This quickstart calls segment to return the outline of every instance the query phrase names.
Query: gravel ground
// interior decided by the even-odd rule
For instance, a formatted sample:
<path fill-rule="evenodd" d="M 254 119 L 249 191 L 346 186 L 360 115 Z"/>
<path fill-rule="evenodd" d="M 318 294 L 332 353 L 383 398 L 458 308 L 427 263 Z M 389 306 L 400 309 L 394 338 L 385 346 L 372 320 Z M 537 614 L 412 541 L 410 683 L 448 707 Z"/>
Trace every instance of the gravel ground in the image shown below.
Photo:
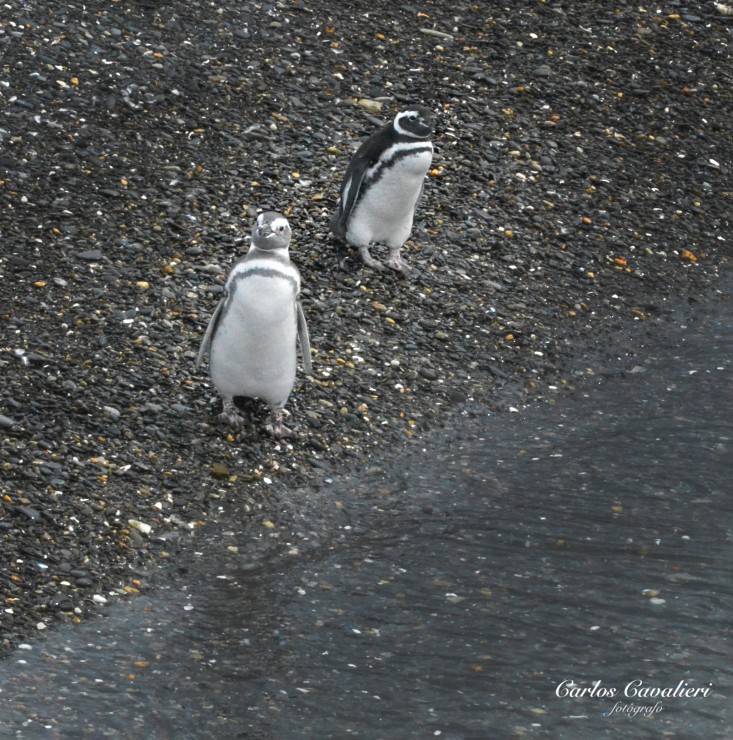
<path fill-rule="evenodd" d="M 719 15 L 713 2 L 470 2 L 203 2 L 124 0 L 100 3 L 6 0 L 0 8 L 0 198 L 3 214 L 0 254 L 0 594 L 0 646 L 6 654 L 31 633 L 104 610 L 104 603 L 149 587 L 148 573 L 175 554 L 178 541 L 221 515 L 275 520 L 279 490 L 317 491 L 332 475 L 369 470 L 419 444 L 424 435 L 482 404 L 497 413 L 577 381 L 587 353 L 601 354 L 616 332 L 634 322 L 641 343 L 674 296 L 696 301 L 711 295 L 731 251 L 733 131 L 732 49 L 733 19 Z M 297 438 L 288 444 L 274 442 L 260 431 L 267 409 L 250 402 L 251 426 L 233 436 L 215 425 L 218 399 L 207 378 L 192 369 L 198 346 L 231 264 L 241 253 L 257 210 L 285 211 L 294 230 L 291 256 L 301 270 L 313 349 L 314 378 L 300 376 L 289 405 Z M 357 143 L 409 101 L 423 102 L 440 112 L 434 163 L 405 256 L 416 269 L 410 279 L 371 271 L 327 234 L 341 176 Z"/>

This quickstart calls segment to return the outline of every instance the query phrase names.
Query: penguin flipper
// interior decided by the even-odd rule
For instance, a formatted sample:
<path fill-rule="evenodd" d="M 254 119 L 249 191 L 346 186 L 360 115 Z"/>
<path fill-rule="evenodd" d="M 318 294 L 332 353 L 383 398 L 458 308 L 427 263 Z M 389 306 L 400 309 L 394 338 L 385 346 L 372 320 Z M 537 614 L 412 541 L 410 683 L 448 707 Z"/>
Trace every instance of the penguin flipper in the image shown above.
<path fill-rule="evenodd" d="M 312 375 L 311 350 L 308 329 L 304 312 L 300 301 L 296 301 L 298 334 L 298 338 L 301 350 L 304 372 L 308 375 Z"/>
<path fill-rule="evenodd" d="M 367 171 L 378 159 L 384 148 L 384 137 L 388 135 L 384 130 L 372 135 L 365 140 L 353 156 L 347 168 L 340 191 L 341 197 L 338 210 L 331 224 L 332 232 L 338 237 L 344 240 L 349 218 L 359 198 L 362 184 Z"/>
<path fill-rule="evenodd" d="M 202 360 L 204 356 L 209 353 L 212 338 L 222 312 L 227 296 L 226 291 L 224 295 L 220 300 L 216 307 L 208 325 L 197 356 L 195 364 L 195 370 L 198 371 Z"/>
<path fill-rule="evenodd" d="M 332 233 L 341 240 L 345 240 L 349 217 L 358 199 L 359 193 L 363 179 L 369 165 L 369 162 L 355 162 L 356 155 L 348 167 L 341 190 L 341 197 L 337 211 L 331 223 Z"/>

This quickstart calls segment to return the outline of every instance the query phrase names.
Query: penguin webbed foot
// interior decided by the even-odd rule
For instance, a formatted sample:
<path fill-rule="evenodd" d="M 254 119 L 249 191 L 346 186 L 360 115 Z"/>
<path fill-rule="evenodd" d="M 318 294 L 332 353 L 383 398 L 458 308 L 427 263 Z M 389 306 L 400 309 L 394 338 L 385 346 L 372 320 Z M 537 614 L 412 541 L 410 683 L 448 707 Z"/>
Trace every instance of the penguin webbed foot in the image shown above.
<path fill-rule="evenodd" d="M 293 430 L 284 425 L 283 421 L 287 413 L 284 409 L 274 409 L 271 413 L 270 418 L 263 429 L 275 439 L 280 439 L 294 436 Z"/>
<path fill-rule="evenodd" d="M 367 246 L 360 246 L 359 251 L 360 255 L 365 265 L 379 271 L 384 271 L 387 267 L 405 276 L 411 275 L 413 269 L 408 263 L 404 261 L 400 253 L 400 248 L 390 248 L 388 256 L 384 263 L 380 262 L 372 257 Z"/>
<path fill-rule="evenodd" d="M 392 269 L 406 276 L 412 272 L 413 268 L 406 262 L 402 258 L 399 249 L 398 250 L 390 251 L 385 264 Z"/>
<path fill-rule="evenodd" d="M 245 421 L 234 404 L 233 399 L 223 399 L 223 411 L 217 416 L 218 421 L 237 430 L 244 428 Z"/>
<path fill-rule="evenodd" d="M 235 414 L 228 414 L 223 412 L 218 415 L 217 419 L 223 424 L 236 430 L 240 430 L 245 426 L 245 421 L 243 417 L 237 413 Z"/>
<path fill-rule="evenodd" d="M 366 246 L 359 246 L 359 253 L 365 265 L 374 269 L 381 271 L 385 270 L 385 266 L 380 262 L 372 257 L 369 251 L 368 245 Z"/>

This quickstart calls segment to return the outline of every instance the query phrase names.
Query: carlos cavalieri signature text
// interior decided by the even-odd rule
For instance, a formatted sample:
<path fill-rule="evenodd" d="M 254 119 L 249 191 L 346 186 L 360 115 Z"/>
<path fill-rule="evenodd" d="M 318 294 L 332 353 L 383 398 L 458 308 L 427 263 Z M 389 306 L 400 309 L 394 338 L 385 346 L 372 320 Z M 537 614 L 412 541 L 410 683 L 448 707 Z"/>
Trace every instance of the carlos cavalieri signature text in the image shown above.
<path fill-rule="evenodd" d="M 708 697 L 712 692 L 712 683 L 705 687 L 690 687 L 686 681 L 681 680 L 676 686 L 662 687 L 645 685 L 640 678 L 627 683 L 623 689 L 623 697 L 630 699 L 688 698 L 695 697 Z M 570 679 L 566 679 L 557 686 L 555 692 L 558 697 L 582 698 L 586 697 L 601 698 L 615 698 L 621 695 L 618 688 L 603 686 L 601 680 L 595 680 L 591 686 L 580 686 Z"/>

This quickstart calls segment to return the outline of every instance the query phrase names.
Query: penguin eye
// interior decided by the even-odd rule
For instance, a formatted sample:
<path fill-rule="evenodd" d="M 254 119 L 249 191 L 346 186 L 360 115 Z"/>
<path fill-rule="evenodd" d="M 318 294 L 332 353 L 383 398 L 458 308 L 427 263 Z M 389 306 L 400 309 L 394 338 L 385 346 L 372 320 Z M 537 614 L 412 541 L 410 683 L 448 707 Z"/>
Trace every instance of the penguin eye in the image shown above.
<path fill-rule="evenodd" d="M 412 121 L 416 120 L 417 116 L 418 115 L 414 113 L 410 113 L 408 116 L 408 119 Z"/>

